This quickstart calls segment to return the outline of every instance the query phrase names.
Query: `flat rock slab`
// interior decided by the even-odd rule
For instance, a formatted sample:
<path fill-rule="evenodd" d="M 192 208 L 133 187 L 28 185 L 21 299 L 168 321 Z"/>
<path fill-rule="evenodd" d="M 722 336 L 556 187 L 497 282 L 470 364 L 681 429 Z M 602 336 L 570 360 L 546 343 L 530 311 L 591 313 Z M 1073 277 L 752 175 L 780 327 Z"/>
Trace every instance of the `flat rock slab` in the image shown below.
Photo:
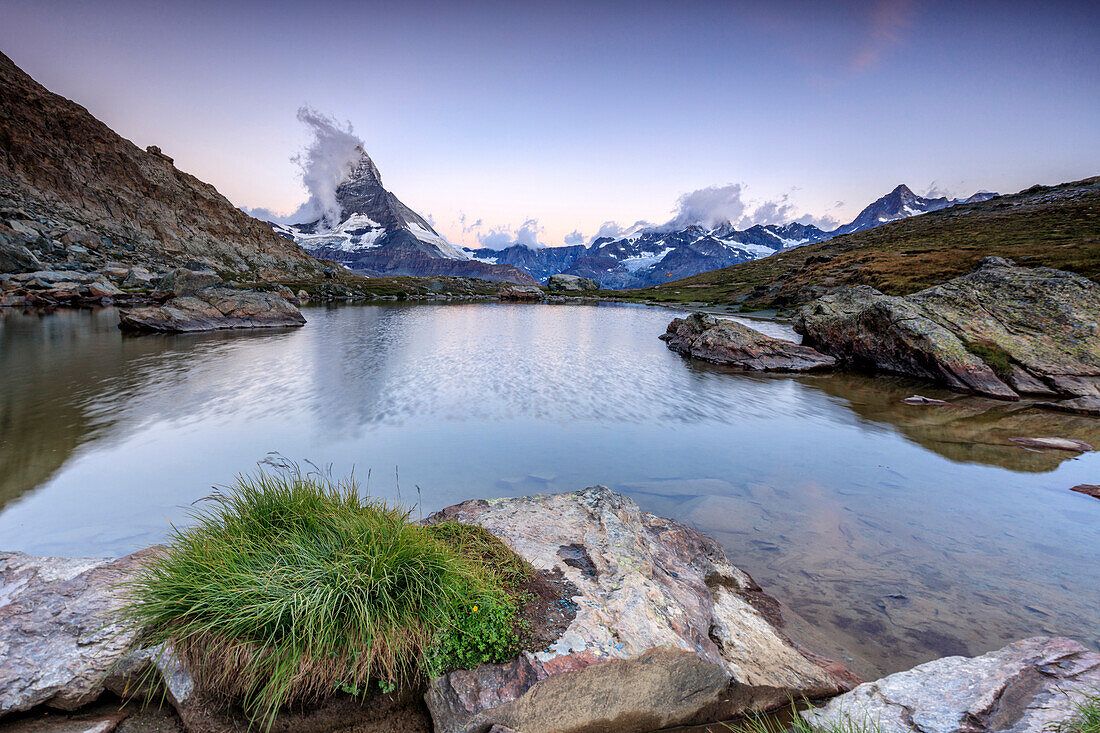
<path fill-rule="evenodd" d="M 752 371 L 783 371 L 800 372 L 832 368 L 837 361 L 834 357 L 823 354 L 812 348 L 768 336 L 737 322 L 700 313 L 693 313 L 687 317 L 674 319 L 660 337 L 670 349 L 688 356 Z"/>
<path fill-rule="evenodd" d="M 1075 452 L 1090 452 L 1094 449 L 1090 444 L 1080 440 L 1055 437 L 1011 437 L 1010 441 L 1023 447 L 1040 450 L 1061 450 Z"/>
<path fill-rule="evenodd" d="M 21 553 L 0 553 L 0 716 L 44 705 L 71 711 L 96 699 L 109 683 L 108 676 L 125 657 L 134 635 L 118 626 L 111 614 L 122 604 L 115 587 L 143 557 L 142 553 L 115 560 L 32 557 Z"/>
<path fill-rule="evenodd" d="M 1100 695 L 1100 654 L 1092 652 L 1077 642 L 1066 638 L 1035 637 L 1016 642 L 1000 650 L 972 658 L 958 656 L 942 658 L 863 685 L 830 701 L 825 707 L 800 713 L 809 724 L 823 728 L 848 722 L 876 724 L 881 733 L 972 733 L 976 731 L 995 731 L 1005 733 L 1041 733 L 1051 724 L 1066 719 L 1084 694 Z"/>
<path fill-rule="evenodd" d="M 502 288 L 498 293 L 499 300 L 516 301 L 540 301 L 544 299 L 545 294 L 540 288 L 533 286 L 525 286 L 517 285 Z"/>
<path fill-rule="evenodd" d="M 187 332 L 226 329 L 280 327 L 296 327 L 304 324 L 306 320 L 298 308 L 276 293 L 232 289 L 224 287 L 207 287 L 189 295 L 174 297 L 162 305 L 120 310 L 119 329 L 141 332 Z"/>
<path fill-rule="evenodd" d="M 1100 397 L 1100 285 L 1078 274 L 1046 268 L 1024 268 L 1002 258 L 986 257 L 973 272 L 908 296 L 890 296 L 864 285 L 846 289 L 811 302 L 800 310 L 795 326 L 808 344 L 841 360 L 845 365 L 932 380 L 958 391 L 1011 400 L 1022 394 Z"/>
<path fill-rule="evenodd" d="M 501 500 L 464 502 L 431 516 L 427 522 L 453 520 L 483 525 L 539 570 L 559 570 L 578 588 L 578 612 L 561 637 L 543 652 L 525 653 L 514 662 L 449 673 L 432 681 L 425 697 L 438 733 L 482 732 L 494 724 L 529 733 L 593 730 L 644 731 L 673 725 L 711 722 L 786 704 L 789 697 L 821 697 L 849 687 L 802 654 L 778 628 L 782 621 L 777 602 L 764 594 L 748 575 L 731 564 L 717 542 L 679 523 L 642 512 L 634 502 L 599 486 L 577 492 Z"/>
<path fill-rule="evenodd" d="M 925 397 L 920 395 L 912 395 L 901 400 L 902 403 L 912 405 L 946 406 L 951 406 L 950 402 L 938 399 Z"/>
<path fill-rule="evenodd" d="M 1083 484 L 1072 487 L 1070 491 L 1081 493 L 1094 498 L 1100 499 L 1100 485 L 1093 485 Z"/>

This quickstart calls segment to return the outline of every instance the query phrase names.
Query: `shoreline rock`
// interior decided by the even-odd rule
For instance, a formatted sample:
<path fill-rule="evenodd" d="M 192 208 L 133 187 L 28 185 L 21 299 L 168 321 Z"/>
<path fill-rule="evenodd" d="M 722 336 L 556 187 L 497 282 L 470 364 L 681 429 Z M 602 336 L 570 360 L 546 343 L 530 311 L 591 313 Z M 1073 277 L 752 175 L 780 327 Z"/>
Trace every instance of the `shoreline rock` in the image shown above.
<path fill-rule="evenodd" d="M 684 355 L 751 371 L 786 371 L 799 372 L 829 369 L 835 365 L 836 359 L 812 348 L 768 336 L 736 322 L 701 313 L 693 313 L 685 318 L 674 319 L 660 337 L 670 349 Z"/>
<path fill-rule="evenodd" d="M 548 279 L 547 286 L 551 292 L 588 292 L 600 290 L 600 283 L 593 279 L 574 275 L 560 274 L 554 274 Z"/>
<path fill-rule="evenodd" d="M 186 332 L 248 328 L 297 327 L 304 325 L 305 318 L 299 309 L 278 293 L 233 289 L 212 285 L 196 291 L 191 294 L 174 297 L 159 305 L 119 310 L 119 328 L 125 331 L 144 332 Z"/>
<path fill-rule="evenodd" d="M 957 656 L 941 658 L 873 682 L 867 682 L 829 701 L 824 707 L 805 711 L 800 714 L 810 725 L 823 727 L 871 722 L 883 733 L 957 733 L 987 730 L 1008 733 L 1042 733 L 1072 714 L 1074 702 L 1082 699 L 1082 693 L 1100 694 L 1100 653 L 1088 651 L 1082 644 L 1067 638 L 1034 637 L 1016 642 L 999 650 L 971 658 Z"/>
<path fill-rule="evenodd" d="M 1100 285 L 1073 273 L 1044 268 L 1024 268 L 999 257 L 986 257 L 974 272 L 907 296 L 888 296 L 868 286 L 859 286 L 822 297 L 800 309 L 795 327 L 809 345 L 838 358 L 846 366 L 918 377 L 940 383 L 952 389 L 1007 400 L 1017 400 L 1021 394 L 1100 397 Z"/>
<path fill-rule="evenodd" d="M 514 285 L 499 289 L 497 297 L 502 301 L 511 301 L 534 302 L 543 300 L 545 296 L 544 292 L 540 288 L 533 286 L 528 286 Z"/>
<path fill-rule="evenodd" d="M 782 706 L 790 697 L 821 697 L 849 688 L 848 683 L 799 651 L 779 628 L 778 604 L 760 590 L 748 575 L 731 564 L 717 542 L 677 522 L 641 512 L 636 504 L 602 486 L 577 492 L 489 501 L 473 500 L 442 510 L 425 521 L 453 520 L 483 525 L 539 570 L 560 570 L 578 589 L 578 611 L 561 638 L 541 653 L 525 653 L 512 662 L 456 671 L 431 681 L 426 700 L 438 733 L 473 733 L 497 724 L 529 733 L 589 729 L 597 725 L 616 731 L 646 731 L 674 725 L 712 722 L 748 712 Z"/>
<path fill-rule="evenodd" d="M 1053 437 L 1014 437 L 1008 439 L 1013 443 L 1026 448 L 1040 450 L 1059 450 L 1084 453 L 1093 451 L 1093 446 L 1081 440 Z"/>

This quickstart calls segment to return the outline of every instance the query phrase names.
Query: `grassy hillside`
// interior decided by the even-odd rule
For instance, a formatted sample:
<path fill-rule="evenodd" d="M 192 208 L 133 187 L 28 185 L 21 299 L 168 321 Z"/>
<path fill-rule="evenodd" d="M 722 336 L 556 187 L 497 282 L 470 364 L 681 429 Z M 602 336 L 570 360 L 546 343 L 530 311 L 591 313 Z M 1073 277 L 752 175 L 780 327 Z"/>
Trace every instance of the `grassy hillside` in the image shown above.
<path fill-rule="evenodd" d="M 1100 282 L 1100 176 L 1051 187 L 1036 186 L 1019 193 L 921 215 L 750 262 L 651 287 L 615 294 L 626 298 L 664 302 L 702 302 L 725 305 L 740 304 L 743 309 L 783 308 L 813 299 L 834 287 L 867 284 L 889 294 L 908 294 L 972 270 L 982 257 L 995 255 L 1011 258 L 1024 265 L 1049 267 L 1073 271 Z"/>

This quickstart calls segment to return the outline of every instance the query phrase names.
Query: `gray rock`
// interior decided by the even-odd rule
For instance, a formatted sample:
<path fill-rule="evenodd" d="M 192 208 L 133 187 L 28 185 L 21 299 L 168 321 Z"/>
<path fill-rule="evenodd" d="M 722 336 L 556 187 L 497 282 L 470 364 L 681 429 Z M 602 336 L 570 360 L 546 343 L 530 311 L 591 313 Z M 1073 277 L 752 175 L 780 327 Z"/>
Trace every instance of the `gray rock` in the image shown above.
<path fill-rule="evenodd" d="M 791 697 L 820 697 L 849 687 L 798 650 L 776 625 L 782 623 L 777 602 L 764 594 L 748 575 L 731 564 L 715 541 L 679 523 L 642 512 L 634 502 L 601 486 L 572 493 L 461 503 L 428 518 L 428 523 L 448 519 L 478 524 L 490 530 L 537 569 L 562 572 L 578 589 L 576 615 L 560 638 L 543 652 L 526 653 L 512 662 L 457 671 L 432 680 L 425 698 L 438 733 L 483 731 L 494 724 L 529 733 L 569 730 L 646 731 L 673 725 L 728 719 L 749 710 L 782 706 Z"/>
<path fill-rule="evenodd" d="M 89 295 L 96 297 L 112 297 L 122 295 L 123 291 L 111 283 L 104 281 L 93 281 L 87 285 Z"/>
<path fill-rule="evenodd" d="M 0 716 L 44 705 L 71 711 L 96 699 L 106 687 L 109 674 L 126 657 L 134 639 L 133 633 L 119 626 L 112 614 L 122 603 L 113 586 L 144 557 L 141 553 L 117 560 L 30 557 L 21 553 L 0 553 Z"/>
<path fill-rule="evenodd" d="M 685 318 L 674 319 L 660 337 L 674 351 L 689 356 L 753 371 L 811 371 L 831 368 L 836 362 L 835 358 L 822 354 L 812 348 L 768 336 L 736 322 L 699 313 L 694 313 Z"/>
<path fill-rule="evenodd" d="M 600 284 L 596 280 L 579 276 L 563 274 L 555 274 L 549 278 L 547 288 L 553 292 L 580 292 L 595 291 L 600 289 Z"/>
<path fill-rule="evenodd" d="M 172 298 L 160 306 L 151 306 L 120 310 L 120 328 L 128 331 L 151 332 L 183 332 L 225 329 L 303 326 L 306 320 L 298 308 L 276 293 L 240 290 L 218 287 L 207 287 L 193 294 Z"/>
<path fill-rule="evenodd" d="M 1089 651 L 1079 643 L 1065 638 L 1033 637 L 975 658 L 954 656 L 939 659 L 858 687 L 830 701 L 825 707 L 800 713 L 809 724 L 823 728 L 850 722 L 877 725 L 881 733 L 969 733 L 976 731 L 996 731 L 1000 733 L 1041 733 L 1050 725 L 1071 716 L 1073 705 L 1084 693 L 1100 694 L 1100 654 Z"/>
<path fill-rule="evenodd" d="M 959 391 L 1014 401 L 1021 393 L 1100 397 L 1100 285 L 1080 275 L 1046 268 L 1023 268 L 998 257 L 985 258 L 976 271 L 906 297 L 888 296 L 864 285 L 828 295 L 802 307 L 795 328 L 804 335 L 804 343 L 835 356 L 849 366 L 908 375 L 932 380 Z"/>
<path fill-rule="evenodd" d="M 944 406 L 950 406 L 951 403 L 946 401 L 927 397 L 920 395 L 912 395 L 901 400 L 904 404 L 915 405 Z"/>
<path fill-rule="evenodd" d="M 546 296 L 540 288 L 533 286 L 512 285 L 500 289 L 498 293 L 498 298 L 502 300 L 513 301 L 540 301 Z"/>
<path fill-rule="evenodd" d="M 11 244 L 0 241 L 0 273 L 14 273 L 32 271 L 40 269 L 43 265 L 38 259 L 27 247 L 17 244 Z"/>
<path fill-rule="evenodd" d="M 177 268 L 164 276 L 157 285 L 154 294 L 171 294 L 176 296 L 193 295 L 203 289 L 222 283 L 222 278 L 212 271 L 195 271 L 184 268 Z"/>

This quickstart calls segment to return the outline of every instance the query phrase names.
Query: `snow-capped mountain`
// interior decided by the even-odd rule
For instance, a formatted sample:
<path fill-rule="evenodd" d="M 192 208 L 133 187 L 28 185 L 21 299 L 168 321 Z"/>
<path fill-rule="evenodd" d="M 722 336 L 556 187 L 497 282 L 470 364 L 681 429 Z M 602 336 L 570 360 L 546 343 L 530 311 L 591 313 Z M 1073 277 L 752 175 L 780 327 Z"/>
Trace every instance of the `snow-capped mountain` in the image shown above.
<path fill-rule="evenodd" d="M 875 227 L 892 221 L 965 203 L 988 200 L 998 194 L 982 191 L 966 199 L 928 198 L 917 196 L 904 184 L 869 205 L 850 223 L 827 232 L 813 225 L 794 222 L 782 225 L 756 225 L 740 231 L 727 222 L 713 228 L 696 224 L 684 227 L 659 226 L 636 229 L 623 236 L 598 238 L 585 248 L 581 246 L 532 248 L 517 244 L 502 250 L 464 249 L 465 253 L 484 262 L 511 264 L 529 273 L 541 282 L 559 272 L 596 279 L 604 288 L 617 289 L 649 286 L 764 257 L 799 246 L 827 240 L 833 237 Z"/>
<path fill-rule="evenodd" d="M 332 226 L 322 218 L 308 223 L 287 225 L 271 224 L 276 232 L 293 240 L 315 257 L 333 260 L 362 275 L 443 275 L 473 277 L 487 280 L 534 284 L 534 278 L 511 265 L 493 264 L 473 259 L 438 234 L 427 221 L 383 187 L 378 169 L 365 151 L 358 147 L 360 158 L 335 190 L 335 197 L 340 209 L 339 222 Z"/>
<path fill-rule="evenodd" d="M 585 245 L 574 245 L 558 247 L 543 247 L 533 248 L 518 243 L 499 250 L 488 248 L 463 248 L 463 252 L 473 259 L 490 264 L 505 264 L 514 266 L 528 273 L 540 282 L 545 283 L 551 275 L 563 272 L 588 251 Z"/>
<path fill-rule="evenodd" d="M 742 231 L 727 223 L 714 227 L 692 225 L 676 230 L 660 227 L 649 228 L 621 238 L 601 238 L 592 242 L 583 256 L 577 259 L 563 272 L 597 279 L 603 287 L 615 289 L 647 286 L 764 257 L 787 249 L 829 238 L 827 234 L 814 226 L 795 223 L 784 225 L 757 225 Z"/>
<path fill-rule="evenodd" d="M 837 236 L 876 227 L 889 222 L 950 207 L 962 203 L 988 200 L 998 194 L 983 191 L 965 199 L 927 198 L 916 195 L 906 185 L 902 184 L 868 206 L 851 222 L 834 230 L 831 234 Z"/>

